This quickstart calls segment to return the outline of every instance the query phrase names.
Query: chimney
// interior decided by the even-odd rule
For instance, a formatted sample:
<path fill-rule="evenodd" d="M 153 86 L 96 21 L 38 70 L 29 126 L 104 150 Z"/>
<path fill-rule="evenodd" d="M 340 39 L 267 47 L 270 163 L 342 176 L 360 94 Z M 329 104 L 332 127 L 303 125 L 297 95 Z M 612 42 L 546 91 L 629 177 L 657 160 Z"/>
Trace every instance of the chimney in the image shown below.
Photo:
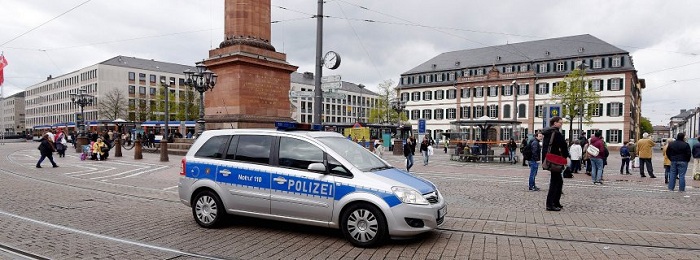
<path fill-rule="evenodd" d="M 682 109 L 681 108 L 680 113 L 682 113 L 686 112 L 686 109 Z"/>
<path fill-rule="evenodd" d="M 49 75 L 46 80 L 47 80 L 47 81 L 52 79 L 52 75 Z"/>

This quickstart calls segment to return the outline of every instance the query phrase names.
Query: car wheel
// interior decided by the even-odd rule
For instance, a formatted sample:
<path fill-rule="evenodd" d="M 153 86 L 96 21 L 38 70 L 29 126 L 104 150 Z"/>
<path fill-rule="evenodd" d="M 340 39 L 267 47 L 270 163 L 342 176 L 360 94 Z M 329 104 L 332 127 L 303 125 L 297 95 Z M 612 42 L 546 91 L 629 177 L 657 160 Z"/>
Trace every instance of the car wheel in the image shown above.
<path fill-rule="evenodd" d="M 388 230 L 385 217 L 377 207 L 366 203 L 358 203 L 351 206 L 344 211 L 341 217 L 341 230 L 346 239 L 355 246 L 360 247 L 374 247 L 379 245 L 385 241 L 388 236 Z"/>
<path fill-rule="evenodd" d="M 193 215 L 196 222 L 201 226 L 207 228 L 213 228 L 218 226 L 222 223 L 225 218 L 226 212 L 220 198 L 213 192 L 207 190 L 197 194 L 193 202 L 192 209 Z"/>

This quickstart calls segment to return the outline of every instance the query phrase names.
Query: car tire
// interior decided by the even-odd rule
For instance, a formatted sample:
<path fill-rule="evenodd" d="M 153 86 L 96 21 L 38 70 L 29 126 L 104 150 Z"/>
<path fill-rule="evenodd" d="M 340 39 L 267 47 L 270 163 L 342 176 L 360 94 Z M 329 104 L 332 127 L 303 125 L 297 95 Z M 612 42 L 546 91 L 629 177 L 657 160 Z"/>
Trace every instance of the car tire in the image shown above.
<path fill-rule="evenodd" d="M 208 228 L 214 228 L 220 226 L 226 217 L 226 211 L 224 206 L 217 194 L 209 190 L 205 190 L 196 195 L 192 203 L 192 211 L 194 219 L 201 227 Z"/>
<path fill-rule="evenodd" d="M 388 236 L 388 231 L 386 218 L 383 214 L 376 206 L 366 203 L 358 203 L 350 206 L 345 210 L 341 216 L 341 224 L 340 228 L 345 238 L 355 246 L 364 248 L 369 247 L 375 247 L 384 243 Z"/>

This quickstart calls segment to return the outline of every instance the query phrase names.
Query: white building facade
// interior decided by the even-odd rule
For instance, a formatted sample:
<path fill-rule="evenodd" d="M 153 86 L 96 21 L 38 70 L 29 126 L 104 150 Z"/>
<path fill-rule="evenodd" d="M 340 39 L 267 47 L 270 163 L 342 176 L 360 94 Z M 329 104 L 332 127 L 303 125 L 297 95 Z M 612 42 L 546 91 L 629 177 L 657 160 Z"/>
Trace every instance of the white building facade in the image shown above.
<path fill-rule="evenodd" d="M 406 113 L 412 125 L 416 125 L 419 119 L 426 119 L 426 129 L 435 138 L 440 139 L 443 132 L 465 132 L 468 139 L 476 139 L 481 136 L 481 129 L 474 127 L 459 127 L 450 122 L 469 120 L 486 116 L 491 119 L 516 120 L 522 122 L 519 127 L 505 126 L 495 130 L 496 140 L 520 139 L 543 127 L 543 105 L 556 103 L 551 94 L 554 87 L 576 68 L 585 67 L 586 74 L 585 79 L 591 82 L 589 88 L 600 95 L 600 103 L 596 105 L 587 104 L 583 107 L 593 113 L 592 124 L 582 123 L 582 129 L 590 135 L 595 131 L 601 131 L 609 144 L 616 146 L 637 136 L 643 82 L 638 79 L 629 53 L 589 35 L 569 37 L 443 53 L 411 70 L 402 74 L 398 88 L 401 100 L 406 104 Z M 573 135 L 578 136 L 579 121 L 576 117 L 573 121 Z M 562 129 L 568 139 L 569 123 L 566 119 Z"/>
<path fill-rule="evenodd" d="M 0 104 L 0 108 L 2 111 L 0 121 L 0 132 L 6 135 L 21 134 L 25 129 L 25 111 L 24 92 L 20 92 L 13 95 L 3 98 Z"/>
<path fill-rule="evenodd" d="M 93 104 L 84 107 L 84 120 L 91 121 L 106 119 L 103 115 L 98 114 L 101 97 L 114 90 L 120 91 L 127 100 L 127 121 L 138 121 L 155 120 L 152 118 L 140 117 L 139 114 L 148 109 L 155 101 L 160 92 L 161 80 L 168 82 L 175 82 L 170 88 L 170 92 L 175 94 L 178 101 L 180 96 L 194 94 L 185 84 L 184 71 L 188 69 L 195 71 L 194 67 L 190 66 L 122 56 L 118 56 L 106 61 L 57 77 L 48 77 L 46 81 L 31 86 L 24 91 L 26 110 L 26 128 L 75 122 L 75 115 L 80 112 L 79 106 L 71 101 L 71 93 L 78 93 L 82 88 L 86 94 L 93 96 Z"/>
<path fill-rule="evenodd" d="M 679 114 L 671 118 L 670 123 L 670 137 L 675 138 L 678 133 L 685 133 L 687 138 L 695 138 L 700 137 L 700 106 L 699 108 L 689 109 L 682 109 Z"/>
<path fill-rule="evenodd" d="M 379 95 L 357 84 L 341 81 L 341 88 L 334 91 L 337 95 L 333 97 L 324 97 L 323 101 L 322 122 L 328 124 L 351 124 L 357 122 L 367 122 L 370 110 L 376 106 Z M 314 110 L 313 104 L 314 102 L 312 94 L 302 95 L 300 96 L 295 93 L 304 92 L 313 93 L 315 81 L 313 73 L 310 72 L 300 73 L 293 72 L 291 76 L 290 101 L 292 114 L 291 116 L 295 121 L 305 123 L 312 123 Z"/>

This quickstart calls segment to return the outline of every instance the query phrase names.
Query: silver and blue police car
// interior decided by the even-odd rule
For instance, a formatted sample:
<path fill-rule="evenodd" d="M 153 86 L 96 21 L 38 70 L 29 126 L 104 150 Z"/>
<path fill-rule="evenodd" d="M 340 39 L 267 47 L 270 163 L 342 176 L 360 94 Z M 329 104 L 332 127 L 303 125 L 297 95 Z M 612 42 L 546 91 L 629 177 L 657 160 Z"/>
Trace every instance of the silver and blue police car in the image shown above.
<path fill-rule="evenodd" d="M 370 247 L 379 245 L 388 238 L 410 237 L 436 228 L 443 223 L 446 210 L 446 200 L 433 183 L 394 167 L 366 149 L 334 132 L 308 131 L 283 131 L 271 129 L 228 129 L 206 131 L 196 141 L 182 160 L 182 169 L 178 187 L 180 200 L 191 208 L 195 220 L 201 227 L 210 228 L 220 225 L 228 214 L 263 218 L 340 229 L 345 237 L 355 246 Z"/>

